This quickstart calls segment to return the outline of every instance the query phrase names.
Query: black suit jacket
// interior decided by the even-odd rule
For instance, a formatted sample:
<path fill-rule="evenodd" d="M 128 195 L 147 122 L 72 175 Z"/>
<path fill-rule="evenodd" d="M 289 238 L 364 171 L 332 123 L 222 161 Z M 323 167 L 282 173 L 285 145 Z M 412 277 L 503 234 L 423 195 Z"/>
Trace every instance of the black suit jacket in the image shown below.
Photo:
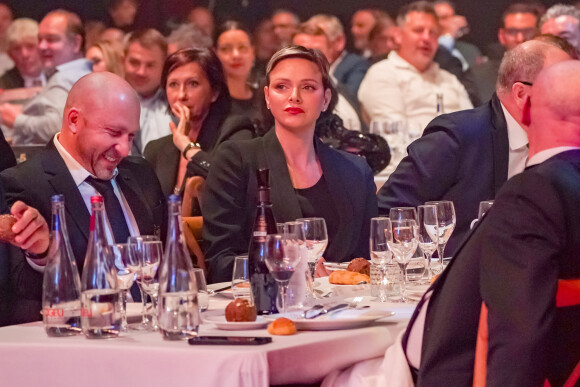
<path fill-rule="evenodd" d="M 370 66 L 370 64 L 366 58 L 352 53 L 347 53 L 334 70 L 333 75 L 339 83 L 344 84 L 354 96 L 358 95 L 358 89 L 366 73 Z"/>
<path fill-rule="evenodd" d="M 426 128 L 422 137 L 408 146 L 408 155 L 401 162 L 378 193 L 379 212 L 387 215 L 390 208 L 402 206 L 415 206 L 423 204 L 427 201 L 450 200 L 454 202 L 457 224 L 445 250 L 446 256 L 452 256 L 459 244 L 468 233 L 471 221 L 478 217 L 478 207 L 480 201 L 493 199 L 507 178 L 509 155 L 509 146 L 506 123 L 499 99 L 495 95 L 491 101 L 481 107 L 440 116 L 434 119 Z"/>
<path fill-rule="evenodd" d="M 190 162 L 202 167 L 195 170 L 205 169 L 209 169 L 213 152 L 218 145 L 229 139 L 249 139 L 253 137 L 253 127 L 251 122 L 247 117 L 234 115 L 214 117 L 210 115 L 206 120 L 199 133 L 197 141 L 200 145 L 202 150 L 195 155 Z M 164 195 L 168 196 L 174 192 L 181 155 L 177 147 L 173 144 L 173 136 L 169 135 L 150 142 L 147 146 L 144 152 L 144 157 L 151 163 L 160 182 Z M 188 166 L 188 172 L 186 178 L 195 174 Z M 200 174 L 204 179 L 207 175 Z"/>
<path fill-rule="evenodd" d="M 545 378 L 549 379 L 552 386 L 561 386 L 580 360 L 580 305 L 555 308 L 558 279 L 580 279 L 580 218 L 576 215 L 580 204 L 580 150 L 573 150 L 557 155 L 538 166 L 531 168 L 509 180 L 498 195 L 493 206 L 459 250 L 456 256 L 432 287 L 433 291 L 427 310 L 422 348 L 422 356 L 417 386 L 472 386 L 475 346 L 482 301 L 488 308 L 488 324 L 489 334 L 487 364 L 487 386 L 541 386 Z M 414 315 L 409 326 L 414 323 Z"/>
<path fill-rule="evenodd" d="M 69 238 L 78 269 L 81 275 L 89 236 L 90 214 L 70 173 L 52 141 L 50 141 L 43 152 L 26 162 L 2 172 L 0 178 L 6 192 L 7 201 L 10 205 L 16 201 L 21 200 L 39 211 L 50 225 L 51 216 L 51 196 L 57 194 L 65 194 L 66 221 Z M 155 174 L 148 162 L 140 157 L 127 157 L 119 165 L 116 180 L 131 209 L 141 234 L 153 234 L 157 227 L 161 229 L 161 236 L 165 235 L 164 226 L 166 222 L 166 202 Z M 26 260 L 17 257 L 12 260 L 10 278 L 18 297 L 38 302 L 39 311 L 42 286 L 42 275 L 30 267 Z"/>
<path fill-rule="evenodd" d="M 277 222 L 291 221 L 303 216 L 289 175 L 283 150 L 273 128 L 263 137 L 247 141 L 228 141 L 218 149 L 206 183 L 206 191 L 202 199 L 202 210 L 204 218 L 203 237 L 208 244 L 206 255 L 209 265 L 209 282 L 231 281 L 234 256 L 247 253 L 257 206 L 257 193 L 256 170 L 260 168 L 268 168 L 270 172 L 271 198 L 274 217 Z M 315 140 L 317 152 L 325 178 L 340 219 L 335 240 L 331 240 L 324 255 L 328 261 L 346 261 L 356 257 L 368 257 L 370 220 L 377 212 L 374 181 L 372 172 L 364 159 L 345 152 L 334 150 L 323 144 L 319 140 Z"/>
<path fill-rule="evenodd" d="M 0 172 L 8 168 L 12 167 L 16 165 L 16 159 L 14 154 L 11 148 L 7 142 L 2 132 L 0 130 Z"/>
<path fill-rule="evenodd" d="M 0 78 L 0 89 L 7 89 L 24 88 L 25 84 L 24 80 L 19 71 L 16 67 L 14 67 L 3 74 Z"/>

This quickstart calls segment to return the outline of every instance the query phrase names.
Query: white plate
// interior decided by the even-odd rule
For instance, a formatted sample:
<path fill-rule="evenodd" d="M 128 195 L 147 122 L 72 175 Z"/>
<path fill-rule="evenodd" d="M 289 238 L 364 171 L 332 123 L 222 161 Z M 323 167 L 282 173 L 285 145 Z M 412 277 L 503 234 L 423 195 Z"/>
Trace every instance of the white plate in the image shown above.
<path fill-rule="evenodd" d="M 231 286 L 231 282 L 223 282 L 219 283 L 215 283 L 207 285 L 207 289 L 210 290 L 214 290 L 223 288 L 227 286 Z M 221 291 L 217 293 L 209 294 L 212 295 L 220 295 L 224 297 L 233 299 L 233 293 L 231 288 L 229 288 L 229 289 Z"/>
<path fill-rule="evenodd" d="M 349 264 L 348 262 L 341 263 L 331 262 L 323 262 L 324 267 L 329 271 L 344 270 L 346 270 Z"/>
<path fill-rule="evenodd" d="M 314 331 L 347 329 L 357 328 L 366 326 L 377 320 L 394 315 L 395 313 L 391 311 L 376 311 L 375 310 L 347 310 L 323 316 L 313 319 L 305 319 L 301 318 L 301 312 L 297 313 L 277 314 L 264 317 L 269 320 L 274 320 L 279 317 L 286 317 L 292 319 L 298 330 L 314 330 Z"/>
<path fill-rule="evenodd" d="M 248 322 L 228 322 L 223 314 L 219 316 L 208 316 L 204 317 L 204 321 L 210 322 L 216 325 L 219 329 L 231 331 L 244 330 L 251 330 L 264 328 L 270 321 L 261 316 L 257 317 L 256 321 Z"/>

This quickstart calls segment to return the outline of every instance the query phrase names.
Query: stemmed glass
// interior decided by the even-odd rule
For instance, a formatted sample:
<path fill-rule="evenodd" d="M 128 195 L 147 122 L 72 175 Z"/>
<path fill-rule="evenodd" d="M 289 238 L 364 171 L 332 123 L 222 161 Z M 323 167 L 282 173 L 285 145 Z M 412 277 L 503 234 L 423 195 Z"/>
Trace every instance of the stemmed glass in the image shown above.
<path fill-rule="evenodd" d="M 276 234 L 271 234 L 266 236 L 265 256 L 266 256 L 265 262 L 270 272 L 279 285 L 279 298 L 283 313 L 286 313 L 286 294 L 289 281 L 293 274 L 300 259 L 300 253 L 298 244 L 290 240 L 284 239 L 282 235 Z"/>
<path fill-rule="evenodd" d="M 437 249 L 439 257 L 439 263 L 443 269 L 444 250 L 447 243 L 454 230 L 456 223 L 456 217 L 453 203 L 450 201 L 431 201 L 425 203 L 428 205 L 435 205 L 437 208 L 437 218 L 439 227 L 438 230 L 438 242 Z"/>
<path fill-rule="evenodd" d="M 438 230 L 437 207 L 433 205 L 420 205 L 418 208 L 418 231 L 417 235 L 420 248 L 425 258 L 427 267 L 429 281 L 432 278 L 431 265 L 432 254 L 436 251 L 438 244 Z"/>
<path fill-rule="evenodd" d="M 388 282 L 387 277 L 387 264 L 392 261 L 392 254 L 388 247 L 387 242 L 386 230 L 391 228 L 390 218 L 384 217 L 376 217 L 371 219 L 370 234 L 370 253 L 372 263 L 376 264 L 380 274 L 380 280 L 378 290 L 378 299 L 382 302 L 388 301 L 387 286 Z"/>
<path fill-rule="evenodd" d="M 328 238 L 326 224 L 324 218 L 315 218 L 301 218 L 296 220 L 304 223 L 304 229 L 308 259 L 308 264 L 311 276 L 314 278 L 315 271 L 318 260 L 321 258 L 328 244 Z"/>
<path fill-rule="evenodd" d="M 286 305 L 287 309 L 301 309 L 304 305 L 307 297 L 313 295 L 313 282 L 307 262 L 308 253 L 307 252 L 304 225 L 303 221 L 292 221 L 284 223 L 283 234 L 285 240 L 294 244 L 298 250 L 300 256 L 300 260 L 297 264 L 295 270 L 298 274 L 293 276 L 290 281 L 286 296 Z"/>
<path fill-rule="evenodd" d="M 116 244 L 111 246 L 114 255 L 115 265 L 118 270 L 117 274 L 118 284 L 121 291 L 121 298 L 120 302 L 122 323 L 121 324 L 121 329 L 123 332 L 127 332 L 127 310 L 126 312 L 127 296 L 129 291 L 135 280 L 136 275 L 135 271 L 130 268 L 139 265 L 137 264 L 133 264 L 130 257 L 128 244 Z"/>
<path fill-rule="evenodd" d="M 159 283 L 157 273 L 163 252 L 162 242 L 158 241 L 152 241 L 150 242 L 145 242 L 142 247 L 141 264 L 142 286 L 146 293 L 151 297 L 152 303 L 152 329 L 156 332 L 158 328 L 157 317 L 157 308 L 159 287 Z"/>
<path fill-rule="evenodd" d="M 418 246 L 417 233 L 417 224 L 415 220 L 405 220 L 395 221 L 391 220 L 391 228 L 387 228 L 385 231 L 388 247 L 392 252 L 396 262 L 397 262 L 403 273 L 403 282 L 401 292 L 401 302 L 407 302 L 406 295 L 406 272 L 407 266 Z"/>
<path fill-rule="evenodd" d="M 395 207 L 390 209 L 389 214 L 389 218 L 391 221 L 408 220 L 413 220 L 418 221 L 417 210 L 415 207 Z"/>

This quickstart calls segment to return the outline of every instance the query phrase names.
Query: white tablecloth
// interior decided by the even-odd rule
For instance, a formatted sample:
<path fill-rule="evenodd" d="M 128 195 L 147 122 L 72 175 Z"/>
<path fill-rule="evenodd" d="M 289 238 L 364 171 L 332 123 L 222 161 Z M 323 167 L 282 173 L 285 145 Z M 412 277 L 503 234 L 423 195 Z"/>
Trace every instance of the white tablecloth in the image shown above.
<path fill-rule="evenodd" d="M 192 346 L 184 342 L 163 341 L 159 333 L 149 332 L 131 332 L 115 339 L 103 340 L 90 340 L 80 336 L 64 338 L 50 338 L 45 335 L 41 322 L 0 328 L 0 385 L 29 386 L 146 386 L 167 387 L 190 386 L 265 386 L 272 384 L 295 383 L 312 383 L 320 380 L 332 371 L 344 368 L 359 361 L 382 356 L 399 332 L 404 329 L 413 310 L 412 305 L 382 304 L 383 308 L 396 310 L 396 316 L 387 322 L 379 322 L 369 327 L 357 329 L 320 332 L 301 331 L 292 336 L 273 336 L 273 343 L 260 346 Z M 200 335 L 213 335 L 268 336 L 266 329 L 249 331 L 229 332 L 219 330 L 212 324 L 201 324 Z M 229 301 L 218 296 L 211 298 L 210 308 L 222 308 Z"/>

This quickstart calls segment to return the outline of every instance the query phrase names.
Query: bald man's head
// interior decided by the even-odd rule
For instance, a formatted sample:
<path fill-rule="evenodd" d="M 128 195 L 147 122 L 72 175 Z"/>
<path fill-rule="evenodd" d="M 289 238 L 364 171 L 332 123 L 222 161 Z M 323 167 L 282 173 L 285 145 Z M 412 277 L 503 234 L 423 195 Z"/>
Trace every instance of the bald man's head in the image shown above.
<path fill-rule="evenodd" d="M 524 121 L 528 126 L 527 130 L 530 144 L 530 157 L 543 150 L 561 146 L 580 146 L 580 62 L 576 60 L 561 62 L 542 70 L 536 79 L 529 98 L 524 109 Z"/>
<path fill-rule="evenodd" d="M 139 128 L 140 105 L 137 95 L 133 89 L 125 80 L 114 74 L 106 72 L 99 72 L 90 74 L 80 79 L 71 89 L 66 102 L 61 133 L 58 140 L 72 156 L 91 174 L 102 179 L 110 179 L 121 160 L 129 154 L 134 134 Z"/>

